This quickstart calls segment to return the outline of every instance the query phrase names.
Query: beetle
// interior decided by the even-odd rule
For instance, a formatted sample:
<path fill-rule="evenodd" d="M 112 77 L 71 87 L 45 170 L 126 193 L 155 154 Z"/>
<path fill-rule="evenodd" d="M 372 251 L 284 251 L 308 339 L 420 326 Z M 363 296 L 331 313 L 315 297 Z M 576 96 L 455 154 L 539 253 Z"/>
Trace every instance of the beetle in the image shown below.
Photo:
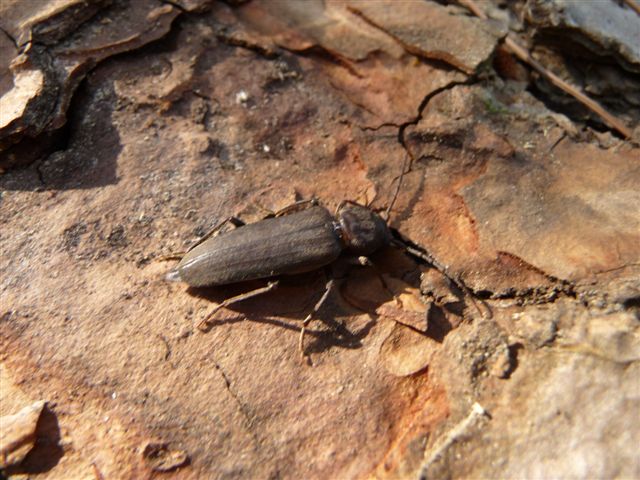
<path fill-rule="evenodd" d="M 283 209 L 270 217 L 248 225 L 235 217 L 229 217 L 206 235 L 183 256 L 177 266 L 169 275 L 170 279 L 183 281 L 192 287 L 203 287 L 227 285 L 251 280 L 266 279 L 314 271 L 332 264 L 340 257 L 355 259 L 362 265 L 372 265 L 367 256 L 391 244 L 401 247 L 409 253 L 432 264 L 466 293 L 471 294 L 461 280 L 451 277 L 443 266 L 425 252 L 403 242 L 394 237 L 387 223 L 390 211 L 398 195 L 406 165 L 406 159 L 393 198 L 385 213 L 385 218 L 367 206 L 349 200 L 341 202 L 333 215 L 315 199 L 298 202 Z M 240 301 L 263 294 L 277 287 L 279 280 L 269 280 L 266 286 L 226 299 L 215 307 L 201 323 L 200 327 L 207 326 L 210 318 L 220 309 Z M 304 337 L 307 326 L 327 298 L 335 282 L 330 279 L 321 298 L 303 321 L 299 339 L 299 348 L 304 358 Z M 233 223 L 238 228 L 216 235 L 226 223 Z"/>
<path fill-rule="evenodd" d="M 270 218 L 246 225 L 235 217 L 231 217 L 220 224 L 184 255 L 177 266 L 170 274 L 170 278 L 182 280 L 192 287 L 220 286 L 248 281 L 309 272 L 328 266 L 344 255 L 357 259 L 362 264 L 368 264 L 367 256 L 391 244 L 393 239 L 386 221 L 377 213 L 367 207 L 351 201 L 343 201 L 333 215 L 313 198 L 287 207 Z M 200 325 L 204 326 L 219 309 L 240 301 L 268 292 L 278 285 L 278 280 L 269 282 L 266 286 L 225 300 L 214 308 Z M 299 339 L 299 348 L 304 356 L 304 338 L 306 327 L 328 296 L 333 286 L 333 278 L 327 282 L 324 293 L 311 312 L 303 321 Z M 232 223 L 238 227 L 222 234 L 214 235 L 227 223 Z"/>

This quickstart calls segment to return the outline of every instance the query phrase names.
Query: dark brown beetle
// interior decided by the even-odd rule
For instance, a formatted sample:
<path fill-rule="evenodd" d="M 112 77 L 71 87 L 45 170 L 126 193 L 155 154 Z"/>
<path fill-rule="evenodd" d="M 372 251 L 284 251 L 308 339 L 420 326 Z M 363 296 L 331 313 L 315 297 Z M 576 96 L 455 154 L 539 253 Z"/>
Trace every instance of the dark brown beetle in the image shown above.
<path fill-rule="evenodd" d="M 171 279 L 179 279 L 194 287 L 221 286 L 250 280 L 265 279 L 313 271 L 332 264 L 341 256 L 351 257 L 363 265 L 372 265 L 367 256 L 391 244 L 398 246 L 435 266 L 466 293 L 470 293 L 460 280 L 451 278 L 443 267 L 425 252 L 405 244 L 393 237 L 385 219 L 370 208 L 351 201 L 341 202 L 334 216 L 314 199 L 296 203 L 280 211 L 272 217 L 247 225 L 235 217 L 230 217 L 215 228 L 181 258 L 180 263 L 170 275 Z M 204 327 L 215 312 L 234 303 L 268 292 L 278 286 L 278 280 L 272 280 L 264 287 L 227 299 L 215 307 L 199 326 Z M 299 346 L 304 356 L 304 337 L 306 327 L 328 296 L 334 282 L 331 278 L 326 285 L 326 290 L 309 315 L 304 319 L 300 333 Z M 403 175 L 400 175 L 396 191 L 390 205 L 384 213 L 387 218 L 399 191 Z M 226 223 L 234 223 L 238 228 L 214 236 Z"/>
<path fill-rule="evenodd" d="M 172 278 L 178 278 L 193 287 L 218 286 L 259 279 L 310 272 L 331 264 L 344 254 L 360 259 L 360 263 L 366 263 L 365 257 L 392 243 L 392 235 L 383 218 L 369 208 L 350 201 L 342 202 L 337 209 L 335 216 L 312 199 L 288 207 L 274 216 L 245 226 L 238 219 L 230 218 L 218 226 L 202 241 L 185 254 L 172 274 Z M 276 287 L 279 282 L 271 281 L 267 286 L 226 300 L 220 304 L 209 314 L 208 319 L 218 310 L 231 304 L 266 292 Z M 305 329 L 313 315 L 322 305 L 333 285 L 333 280 L 329 280 L 324 294 L 313 310 L 303 322 L 300 337 L 300 347 L 302 351 Z M 216 236 L 211 236 L 227 222 L 231 222 L 241 227 Z"/>

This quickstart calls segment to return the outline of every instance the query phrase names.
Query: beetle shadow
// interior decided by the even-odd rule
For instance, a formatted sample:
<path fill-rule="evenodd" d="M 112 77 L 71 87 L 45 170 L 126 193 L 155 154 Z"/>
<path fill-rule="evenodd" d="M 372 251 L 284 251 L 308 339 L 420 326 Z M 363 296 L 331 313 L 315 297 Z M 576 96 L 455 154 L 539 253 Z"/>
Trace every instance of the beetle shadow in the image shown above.
<path fill-rule="evenodd" d="M 389 275 L 401 278 L 409 287 L 420 289 L 420 270 L 417 262 L 400 250 L 391 247 L 372 257 L 376 269 L 366 266 L 355 266 L 339 261 L 333 268 L 330 277 L 321 270 L 303 274 L 279 277 L 279 287 L 266 293 L 234 303 L 216 312 L 207 323 L 206 332 L 220 325 L 249 321 L 271 325 L 299 333 L 304 318 L 310 313 L 323 293 L 327 279 L 332 277 L 336 285 L 326 301 L 315 315 L 306 330 L 305 353 L 310 354 L 324 352 L 334 347 L 353 349 L 361 348 L 364 340 L 381 317 L 375 311 L 394 297 L 390 291 L 386 296 L 367 294 L 366 306 L 356 304 L 349 300 L 343 292 L 343 286 L 359 278 L 368 270 L 368 275 Z M 442 307 L 432 304 L 425 315 L 426 330 L 420 332 L 440 343 L 455 326 L 449 319 L 449 312 L 461 317 L 465 306 L 463 300 Z M 188 288 L 186 293 L 218 304 L 233 296 L 240 295 L 265 286 L 268 281 L 262 280 L 208 288 Z M 365 313 L 369 320 L 359 322 L 356 328 L 337 319 Z M 460 298 L 459 292 L 452 291 Z"/>
<path fill-rule="evenodd" d="M 247 321 L 272 325 L 297 333 L 301 331 L 302 322 L 312 310 L 324 291 L 328 278 L 321 270 L 308 273 L 279 277 L 279 287 L 266 293 L 234 303 L 218 311 L 207 323 L 206 333 L 217 326 Z M 305 333 L 307 338 L 305 352 L 310 353 L 322 352 L 332 347 L 355 349 L 362 347 L 362 340 L 376 323 L 374 318 L 356 332 L 352 332 L 348 327 L 334 318 L 362 312 L 339 300 L 339 283 L 349 280 L 345 278 L 334 279 L 336 286 L 320 309 L 314 316 Z M 265 286 L 267 281 L 245 281 L 237 284 L 215 287 L 198 288 L 188 287 L 187 294 L 218 304 L 231 297 L 243 294 Z"/>

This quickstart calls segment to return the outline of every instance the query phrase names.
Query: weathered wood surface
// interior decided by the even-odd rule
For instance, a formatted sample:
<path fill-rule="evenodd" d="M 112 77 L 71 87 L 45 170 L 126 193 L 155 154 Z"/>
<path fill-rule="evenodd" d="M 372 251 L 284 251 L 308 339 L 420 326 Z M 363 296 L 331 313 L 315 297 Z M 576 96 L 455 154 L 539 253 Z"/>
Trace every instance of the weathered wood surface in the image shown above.
<path fill-rule="evenodd" d="M 639 477 L 638 454 L 640 246 L 640 150 L 636 144 L 588 128 L 551 109 L 526 90 L 527 83 L 498 77 L 491 61 L 508 27 L 471 18 L 463 10 L 427 2 L 406 2 L 391 15 L 385 2 L 251 2 L 235 6 L 203 0 L 85 2 L 66 0 L 31 10 L 4 1 L 0 16 L 1 160 L 1 226 L 0 415 L 11 414 L 38 399 L 47 400 L 59 427 L 59 451 L 35 450 L 18 471 L 39 472 L 42 478 L 144 478 L 175 460 L 174 478 L 414 478 L 421 469 L 431 477 Z M 194 328 L 215 302 L 243 290 L 239 286 L 193 292 L 164 278 L 171 266 L 157 258 L 188 246 L 220 220 L 235 213 L 251 222 L 300 198 L 316 197 L 332 208 L 345 198 L 387 207 L 406 154 L 414 159 L 391 217 L 391 225 L 465 282 L 475 297 L 486 299 L 494 315 L 487 319 L 437 271 L 390 249 L 373 258 L 395 300 L 371 270 L 354 268 L 325 307 L 307 342 L 315 366 L 304 366 L 296 349 L 298 327 L 322 290 L 324 277 L 310 274 L 220 314 L 208 334 Z M 466 423 L 462 437 L 450 437 L 476 401 L 489 413 Z M 150 450 L 166 458 L 149 460 Z"/>

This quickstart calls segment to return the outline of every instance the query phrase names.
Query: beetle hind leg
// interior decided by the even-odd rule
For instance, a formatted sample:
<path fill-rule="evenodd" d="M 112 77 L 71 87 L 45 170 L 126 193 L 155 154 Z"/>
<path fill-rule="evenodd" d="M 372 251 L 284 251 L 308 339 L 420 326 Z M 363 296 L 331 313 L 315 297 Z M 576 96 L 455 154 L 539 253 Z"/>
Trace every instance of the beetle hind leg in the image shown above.
<path fill-rule="evenodd" d="M 306 331 L 306 328 L 312 320 L 315 314 L 316 314 L 327 299 L 334 285 L 334 280 L 330 279 L 327 283 L 323 294 L 316 304 L 313 309 L 305 318 L 302 323 L 299 339 L 299 350 L 301 354 L 303 359 L 308 359 L 308 358 L 304 350 L 304 339 Z"/>
<path fill-rule="evenodd" d="M 211 326 L 211 318 L 221 309 L 229 306 L 235 303 L 261 295 L 275 289 L 278 285 L 280 281 L 276 280 L 274 281 L 270 281 L 266 286 L 238 295 L 226 299 L 222 302 L 214 307 L 198 325 L 198 329 L 204 332 L 209 331 Z"/>

